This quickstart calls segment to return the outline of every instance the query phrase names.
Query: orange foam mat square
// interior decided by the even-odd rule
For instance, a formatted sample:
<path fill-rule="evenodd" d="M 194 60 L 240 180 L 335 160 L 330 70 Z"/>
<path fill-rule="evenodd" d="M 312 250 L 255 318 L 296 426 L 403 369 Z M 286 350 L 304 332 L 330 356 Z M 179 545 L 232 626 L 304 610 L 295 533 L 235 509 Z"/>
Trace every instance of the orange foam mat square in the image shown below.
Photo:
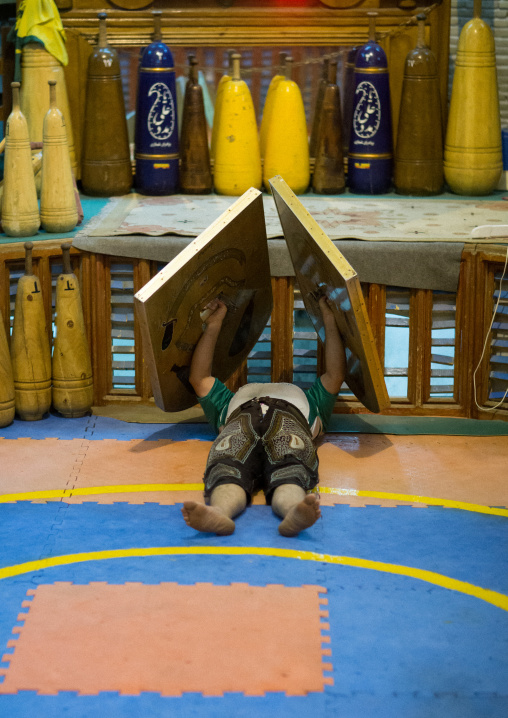
<path fill-rule="evenodd" d="M 87 441 L 82 439 L 62 440 L 53 438 L 40 440 L 34 440 L 29 438 L 9 439 L 0 438 L 0 493 L 4 494 L 9 493 L 50 490 L 58 488 L 66 488 L 73 483 L 82 466 L 88 445 Z"/>
<path fill-rule="evenodd" d="M 320 462 L 320 483 L 323 488 L 321 499 L 323 505 L 346 504 L 356 505 L 375 504 L 386 506 L 405 504 L 412 497 L 425 497 L 495 506 L 508 506 L 508 483 L 505 478 L 508 455 L 508 442 L 505 436 L 482 437 L 418 435 L 414 436 L 349 435 L 328 435 L 318 450 Z M 25 492 L 66 491 L 65 501 L 71 503 L 94 501 L 105 503 L 120 501 L 139 504 L 149 502 L 172 504 L 191 499 L 202 500 L 201 485 L 211 442 L 198 440 L 175 441 L 55 439 L 34 440 L 25 438 L 10 440 L 0 438 L 0 494 L 16 495 Z M 390 494 L 391 498 L 368 497 L 369 492 Z M 254 504 L 264 504 L 264 496 L 260 494 L 254 497 Z M 81 495 L 72 495 L 72 489 L 81 489 Z M 174 485 L 163 491 L 159 485 Z M 99 486 L 98 494 L 88 490 Z M 355 491 L 362 491 L 362 496 L 355 496 Z M 61 500 L 60 494 L 53 500 Z"/>
<path fill-rule="evenodd" d="M 65 496 L 67 502 L 99 501 L 103 504 L 121 500 L 135 503 L 154 502 L 168 504 L 196 498 L 196 492 L 183 492 L 153 491 L 153 484 L 201 484 L 211 442 L 195 440 L 176 442 L 167 440 L 149 441 L 134 440 L 130 441 L 73 439 L 69 440 L 50 439 L 36 440 L 28 438 L 9 440 L 0 438 L 0 494 L 16 495 L 25 492 L 40 492 L 56 490 L 86 489 L 94 487 L 122 486 L 121 493 L 91 493 L 85 496 Z M 127 492 L 124 487 L 130 484 L 136 485 L 136 492 Z M 138 490 L 143 483 L 151 489 L 145 492 Z"/>
<path fill-rule="evenodd" d="M 319 448 L 321 486 L 352 489 L 367 492 L 385 492 L 394 495 L 423 496 L 494 506 L 508 506 L 508 483 L 505 478 L 508 461 L 508 441 L 506 436 L 479 437 L 418 435 L 414 436 L 359 435 L 331 435 Z M 355 505 L 361 503 L 388 504 L 378 498 L 329 495 L 323 493 L 321 497 L 323 504 L 345 503 Z"/>
<path fill-rule="evenodd" d="M 25 625 L 13 629 L 20 637 L 9 642 L 15 653 L 2 656 L 4 661 L 9 661 L 0 693 L 7 694 L 23 690 L 35 691 L 43 695 L 53 695 L 61 691 L 76 691 L 83 695 L 94 695 L 103 691 L 117 691 L 125 696 L 147 691 L 175 697 L 185 692 L 198 692 L 208 696 L 221 695 L 225 692 L 240 692 L 252 696 L 274 691 L 296 696 L 322 691 L 332 680 L 322 672 L 331 669 L 328 647 L 321 645 L 330 639 L 321 632 L 327 629 L 324 588 L 317 586 L 288 587 L 280 585 L 252 586 L 245 584 L 218 585 L 208 584 L 181 585 L 174 583 L 147 585 L 135 583 L 121 585 L 54 583 L 40 586 L 28 593 L 33 595 L 28 614 L 19 614 Z"/>
<path fill-rule="evenodd" d="M 149 441 L 145 440 L 119 441 L 110 439 L 90 442 L 80 471 L 76 478 L 75 488 L 118 485 L 126 487 L 130 484 L 153 486 L 159 484 L 198 484 L 202 482 L 208 454 L 211 445 L 209 441 L 192 440 L 177 442 L 165 440 Z M 122 494 L 106 494 L 72 497 L 69 502 L 75 503 L 90 500 L 97 500 L 101 503 L 109 503 L 120 500 L 132 503 L 142 503 L 146 501 L 169 504 L 196 497 L 196 493 L 190 493 L 157 491 L 130 493 L 125 488 Z"/>

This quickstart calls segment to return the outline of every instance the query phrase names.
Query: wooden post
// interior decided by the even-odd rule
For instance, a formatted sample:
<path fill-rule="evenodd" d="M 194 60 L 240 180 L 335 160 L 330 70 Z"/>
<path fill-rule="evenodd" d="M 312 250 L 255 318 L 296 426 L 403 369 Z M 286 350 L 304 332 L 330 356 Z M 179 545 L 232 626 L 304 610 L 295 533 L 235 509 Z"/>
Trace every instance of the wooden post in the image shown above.
<path fill-rule="evenodd" d="M 35 274 L 39 277 L 43 294 L 44 306 L 49 344 L 52 345 L 52 323 L 53 319 L 52 300 L 52 280 L 50 258 L 48 254 L 45 254 L 37 259 L 39 260 L 34 262 L 35 266 Z M 38 248 L 36 244 L 34 248 Z"/>
<path fill-rule="evenodd" d="M 111 298 L 110 275 L 110 259 L 104 255 L 92 255 L 92 270 L 93 284 L 95 289 L 93 340 L 93 348 L 92 361 L 94 381 L 94 404 L 100 406 L 107 404 L 106 397 L 111 391 L 112 385 L 111 323 Z"/>
<path fill-rule="evenodd" d="M 463 409 L 466 417 L 471 418 L 474 414 L 473 377 L 474 367 L 474 344 L 475 306 L 477 301 L 476 286 L 476 259 L 472 251 L 465 247 L 460 267 L 458 289 L 456 297 L 455 342 L 455 388 L 454 395 L 456 403 Z"/>
<path fill-rule="evenodd" d="M 479 259 L 478 273 L 484 275 L 479 280 L 479 284 L 483 283 L 483 293 L 482 311 L 479 312 L 482 322 L 476 324 L 475 339 L 475 347 L 474 370 L 477 367 L 485 344 L 487 345 L 480 366 L 476 375 L 477 395 L 477 401 L 480 406 L 487 404 L 489 397 L 489 371 L 490 347 L 492 339 L 492 333 L 486 334 L 492 317 L 494 303 L 493 298 L 495 287 L 495 267 L 489 262 Z M 475 404 L 476 412 L 480 411 Z"/>
<path fill-rule="evenodd" d="M 410 299 L 410 328 L 408 370 L 408 399 L 418 410 L 429 399 L 430 391 L 431 334 L 432 318 L 432 290 L 412 289 Z"/>
<path fill-rule="evenodd" d="M 366 301 L 367 310 L 373 333 L 377 350 L 381 364 L 384 368 L 385 356 L 385 328 L 386 306 L 386 286 L 375 284 L 369 285 L 362 285 Z"/>
<path fill-rule="evenodd" d="M 293 322 L 294 294 L 294 277 L 272 277 L 273 309 L 271 319 L 271 360 L 272 382 L 291 382 L 293 378 Z"/>
<path fill-rule="evenodd" d="M 152 395 L 150 378 L 148 368 L 144 359 L 143 345 L 141 331 L 138 319 L 135 311 L 134 320 L 135 369 L 135 381 L 136 393 L 146 402 Z M 151 278 L 151 270 L 150 261 L 141 259 L 139 260 L 134 260 L 133 269 L 134 294 L 143 287 Z"/>
<path fill-rule="evenodd" d="M 88 344 L 92 357 L 93 355 L 93 293 L 92 289 L 91 262 L 92 255 L 87 252 L 79 254 L 78 250 L 71 249 L 71 255 L 79 257 L 79 274 L 77 274 L 80 284 L 82 299 L 83 311 Z"/>
<path fill-rule="evenodd" d="M 479 405 L 488 407 L 490 358 L 491 352 L 490 346 L 491 335 L 487 336 L 487 331 L 491 322 L 494 305 L 494 291 L 498 288 L 495 279 L 495 272 L 502 269 L 506 251 L 504 247 L 484 246 L 476 256 L 476 278 L 475 289 L 476 299 L 474 315 L 474 335 L 473 372 L 479 364 L 485 342 L 488 342 L 482 362 L 476 374 L 476 397 Z M 495 412 L 486 412 L 476 406 L 473 395 L 471 400 L 472 414 L 475 418 L 490 419 L 504 418 L 507 416 L 505 407 L 501 407 Z"/>

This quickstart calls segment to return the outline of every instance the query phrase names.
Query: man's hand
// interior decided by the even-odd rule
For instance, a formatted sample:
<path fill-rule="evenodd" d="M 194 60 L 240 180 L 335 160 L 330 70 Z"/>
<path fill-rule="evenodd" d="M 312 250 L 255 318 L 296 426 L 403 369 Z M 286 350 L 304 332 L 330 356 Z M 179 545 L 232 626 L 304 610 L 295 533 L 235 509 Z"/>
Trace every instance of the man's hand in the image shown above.
<path fill-rule="evenodd" d="M 346 369 L 346 361 L 343 343 L 338 329 L 334 314 L 331 308 L 329 301 L 325 295 L 319 298 L 319 305 L 325 330 L 325 372 L 321 377 L 322 384 L 327 391 L 333 394 L 338 393 L 345 377 Z"/>
<path fill-rule="evenodd" d="M 201 314 L 203 321 L 207 328 L 211 326 L 221 326 L 228 311 L 226 304 L 218 298 L 215 298 L 206 305 L 205 308 Z"/>
<path fill-rule="evenodd" d="M 227 305 L 218 298 L 215 298 L 206 305 L 205 309 L 200 315 L 204 325 L 204 331 L 199 340 L 194 351 L 191 362 L 189 380 L 198 397 L 206 396 L 213 387 L 215 380 L 212 374 L 212 366 L 215 348 L 221 330 L 222 324 L 227 312 Z"/>
<path fill-rule="evenodd" d="M 331 320 L 336 321 L 328 299 L 326 296 L 321 296 L 319 300 L 319 305 L 323 321 Z"/>

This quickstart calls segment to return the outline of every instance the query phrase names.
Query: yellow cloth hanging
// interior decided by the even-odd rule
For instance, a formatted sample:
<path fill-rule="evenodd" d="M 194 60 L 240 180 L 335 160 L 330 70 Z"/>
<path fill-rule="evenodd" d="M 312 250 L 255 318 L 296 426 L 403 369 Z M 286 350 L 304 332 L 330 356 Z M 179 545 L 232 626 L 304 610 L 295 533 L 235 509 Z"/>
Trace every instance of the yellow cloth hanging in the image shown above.
<path fill-rule="evenodd" d="M 21 45 L 31 41 L 38 41 L 42 43 L 45 49 L 59 61 L 64 66 L 68 64 L 68 55 L 65 45 L 66 38 L 59 12 L 53 0 L 22 0 L 18 10 L 15 31 Z"/>

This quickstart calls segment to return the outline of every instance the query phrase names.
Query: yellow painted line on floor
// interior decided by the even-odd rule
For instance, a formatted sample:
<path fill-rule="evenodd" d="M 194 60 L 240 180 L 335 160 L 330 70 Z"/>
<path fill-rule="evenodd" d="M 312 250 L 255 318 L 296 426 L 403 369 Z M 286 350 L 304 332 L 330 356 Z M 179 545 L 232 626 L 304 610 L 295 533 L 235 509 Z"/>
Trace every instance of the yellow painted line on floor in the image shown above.
<path fill-rule="evenodd" d="M 494 508 L 483 505 L 424 496 L 402 494 L 382 492 L 366 491 L 351 489 L 343 489 L 319 486 L 319 492 L 324 493 L 345 496 L 351 496 L 372 498 L 396 501 L 404 501 L 414 503 L 419 503 L 463 510 L 501 516 L 508 517 L 508 509 L 500 508 Z"/>
<path fill-rule="evenodd" d="M 261 556 L 321 562 L 331 564 L 361 568 L 413 578 L 454 591 L 475 597 L 508 612 L 508 596 L 503 594 L 437 573 L 412 567 L 345 556 L 340 556 L 288 549 L 280 549 L 268 547 L 178 546 L 121 549 L 62 555 L 9 566 L 0 569 L 0 580 L 50 568 L 85 562 L 111 559 L 165 556 L 213 555 L 218 556 Z"/>
<path fill-rule="evenodd" d="M 6 494 L 0 495 L 0 503 L 37 500 L 57 498 L 69 498 L 75 496 L 84 496 L 110 494 L 135 493 L 140 492 L 167 492 L 190 491 L 203 491 L 204 487 L 204 483 L 172 484 L 160 484 L 114 485 L 67 489 L 62 489 Z"/>
<path fill-rule="evenodd" d="M 62 489 L 6 494 L 0 495 L 0 503 L 65 498 L 109 494 L 165 492 L 196 491 L 203 491 L 204 487 L 203 483 L 175 484 L 143 484 L 102 486 L 68 489 Z M 343 496 L 350 496 L 419 503 L 493 515 L 508 517 L 508 509 L 502 508 L 493 508 L 483 505 L 424 496 L 358 490 L 354 489 L 328 487 L 319 485 L 319 493 Z"/>

